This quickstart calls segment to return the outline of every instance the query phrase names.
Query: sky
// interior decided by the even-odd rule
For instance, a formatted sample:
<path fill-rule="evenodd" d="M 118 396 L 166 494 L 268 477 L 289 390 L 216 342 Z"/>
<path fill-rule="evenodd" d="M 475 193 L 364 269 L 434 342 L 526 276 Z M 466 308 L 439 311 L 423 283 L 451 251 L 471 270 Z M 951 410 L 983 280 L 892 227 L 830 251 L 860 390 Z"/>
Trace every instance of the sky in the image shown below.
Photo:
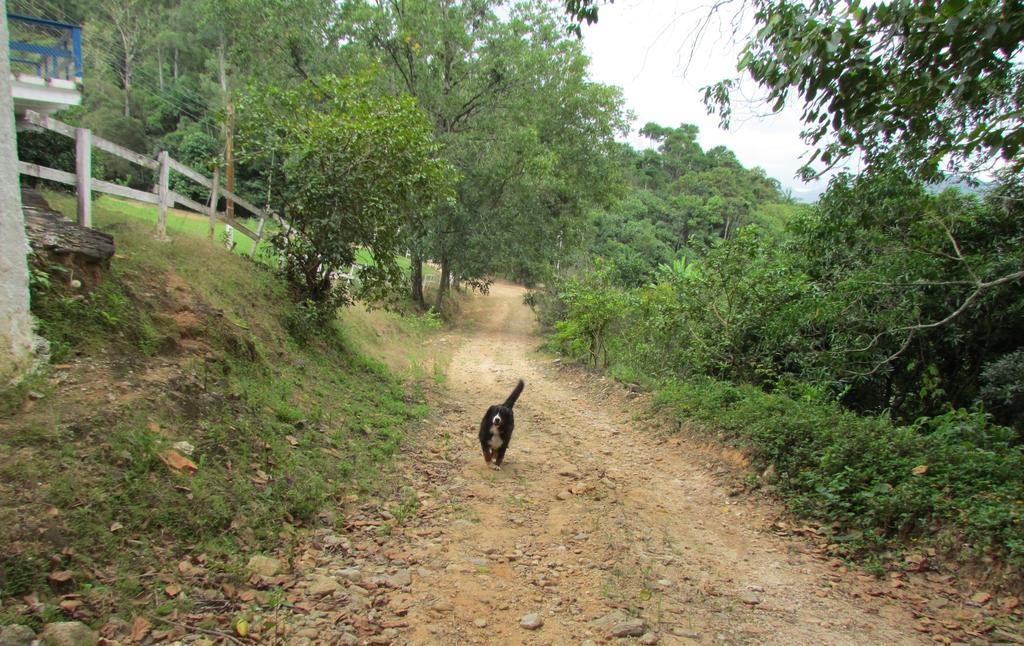
<path fill-rule="evenodd" d="M 799 108 L 792 104 L 776 115 L 754 102 L 740 106 L 734 101 L 731 128 L 727 131 L 719 128 L 717 116 L 707 114 L 702 99 L 701 88 L 723 79 L 739 77 L 736 64 L 745 31 L 741 30 L 737 38 L 732 38 L 732 13 L 725 14 L 725 20 L 712 20 L 691 57 L 690 53 L 698 23 L 708 14 L 706 0 L 615 0 L 614 4 L 600 6 L 598 24 L 583 26 L 584 47 L 591 58 L 591 80 L 622 88 L 627 109 L 636 114 L 628 141 L 637 148 L 649 147 L 651 143 L 637 133 L 647 121 L 674 127 L 684 123 L 696 124 L 700 129 L 699 142 L 706 149 L 722 144 L 734 151 L 744 167 L 763 167 L 799 200 L 813 202 L 826 187 L 827 179 L 805 183 L 795 175 L 809 149 L 800 138 L 801 122 Z M 759 95 L 756 85 L 747 78 L 740 87 L 742 95 L 755 100 Z M 752 23 L 748 15 L 745 30 Z"/>

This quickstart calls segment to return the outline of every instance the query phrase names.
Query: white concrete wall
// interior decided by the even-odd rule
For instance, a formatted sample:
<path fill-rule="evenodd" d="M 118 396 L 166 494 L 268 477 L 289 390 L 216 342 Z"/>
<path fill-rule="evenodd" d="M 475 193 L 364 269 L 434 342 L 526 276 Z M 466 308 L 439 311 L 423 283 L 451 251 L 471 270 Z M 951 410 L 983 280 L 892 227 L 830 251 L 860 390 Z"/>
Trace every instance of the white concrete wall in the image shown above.
<path fill-rule="evenodd" d="M 13 102 L 11 92 L 9 53 L 7 45 L 9 38 L 6 16 L 6 0 L 0 0 L 0 388 L 20 379 L 32 367 L 34 338 L 29 307 L 28 270 L 26 256 L 28 247 L 25 233 L 17 167 L 16 139 Z"/>

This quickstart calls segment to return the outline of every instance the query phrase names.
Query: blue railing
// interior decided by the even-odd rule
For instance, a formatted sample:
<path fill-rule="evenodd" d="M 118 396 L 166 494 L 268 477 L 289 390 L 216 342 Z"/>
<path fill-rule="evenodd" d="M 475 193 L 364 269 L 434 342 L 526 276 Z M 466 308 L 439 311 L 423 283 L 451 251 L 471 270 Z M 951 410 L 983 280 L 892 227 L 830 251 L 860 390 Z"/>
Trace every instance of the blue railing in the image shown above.
<path fill-rule="evenodd" d="M 30 70 L 37 76 L 49 79 L 54 78 L 81 82 L 83 75 L 81 35 L 81 27 L 72 24 L 8 13 L 10 36 L 10 59 L 13 71 Z"/>

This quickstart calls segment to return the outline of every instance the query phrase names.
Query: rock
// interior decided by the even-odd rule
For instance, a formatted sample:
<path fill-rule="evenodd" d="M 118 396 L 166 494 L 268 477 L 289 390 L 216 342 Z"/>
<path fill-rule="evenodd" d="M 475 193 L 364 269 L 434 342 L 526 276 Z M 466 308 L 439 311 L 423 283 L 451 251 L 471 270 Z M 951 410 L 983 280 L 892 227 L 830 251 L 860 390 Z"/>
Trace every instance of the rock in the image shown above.
<path fill-rule="evenodd" d="M 486 628 L 488 624 L 487 620 L 483 618 L 476 618 L 473 623 L 478 628 Z"/>
<path fill-rule="evenodd" d="M 45 625 L 39 636 L 42 642 L 48 646 L 95 646 L 98 642 L 98 635 L 84 624 L 80 622 L 57 622 Z"/>
<path fill-rule="evenodd" d="M 659 636 L 653 633 L 649 632 L 644 634 L 639 638 L 639 643 L 644 645 L 651 646 L 655 645 L 659 643 Z"/>
<path fill-rule="evenodd" d="M 270 577 L 279 573 L 282 569 L 282 565 L 280 561 L 276 559 L 262 555 L 255 555 L 249 559 L 247 566 L 250 571 L 263 576 Z"/>
<path fill-rule="evenodd" d="M 674 636 L 681 637 L 687 639 L 700 641 L 702 634 L 699 632 L 685 629 L 679 626 L 675 626 L 671 631 Z"/>
<path fill-rule="evenodd" d="M 195 448 L 193 445 L 186 441 L 180 441 L 173 444 L 173 448 L 183 454 L 187 456 L 193 455 Z"/>
<path fill-rule="evenodd" d="M 740 593 L 739 598 L 742 602 L 751 605 L 756 605 L 761 604 L 762 600 L 761 596 L 757 593 L 753 591 L 748 590 Z"/>
<path fill-rule="evenodd" d="M 341 578 L 352 583 L 359 583 L 362 579 L 362 573 L 360 569 L 352 567 L 341 570 L 338 574 Z"/>
<path fill-rule="evenodd" d="M 568 491 L 562 491 L 556 494 L 556 499 L 564 501 L 570 499 L 573 495 Z"/>
<path fill-rule="evenodd" d="M 343 633 L 338 639 L 336 643 L 340 646 L 358 646 L 359 640 L 357 636 L 351 633 Z"/>
<path fill-rule="evenodd" d="M 616 624 L 630 620 L 632 617 L 623 611 L 621 610 L 615 610 L 599 618 L 590 622 L 590 625 L 599 629 L 606 629 Z"/>
<path fill-rule="evenodd" d="M 544 625 L 544 619 L 537 613 L 530 613 L 520 618 L 520 626 L 528 630 L 536 630 Z"/>
<path fill-rule="evenodd" d="M 401 588 L 412 584 L 412 579 L 410 570 L 406 569 L 401 569 L 389 578 L 389 582 L 392 587 Z"/>
<path fill-rule="evenodd" d="M 0 626 L 0 646 L 28 646 L 35 640 L 36 636 L 33 630 L 26 626 L 18 624 L 12 624 L 5 626 Z"/>
<path fill-rule="evenodd" d="M 309 585 L 308 590 L 309 594 L 315 596 L 319 596 L 331 594 L 341 587 L 337 580 L 332 577 L 321 575 L 315 575 L 312 579 Z"/>
<path fill-rule="evenodd" d="M 644 620 L 634 618 L 613 625 L 608 632 L 608 635 L 612 637 L 634 637 L 644 634 L 645 628 Z"/>
<path fill-rule="evenodd" d="M 323 537 L 323 542 L 326 547 L 332 549 L 342 549 L 346 551 L 351 550 L 351 543 L 348 538 L 335 534 L 328 534 Z"/>
<path fill-rule="evenodd" d="M 295 632 L 294 637 L 298 638 L 302 638 L 315 639 L 319 636 L 320 630 L 316 628 L 311 627 L 307 628 L 304 628 Z"/>
<path fill-rule="evenodd" d="M 370 599 L 367 595 L 353 588 L 348 591 L 349 599 L 349 606 L 359 609 L 365 609 L 370 607 Z"/>

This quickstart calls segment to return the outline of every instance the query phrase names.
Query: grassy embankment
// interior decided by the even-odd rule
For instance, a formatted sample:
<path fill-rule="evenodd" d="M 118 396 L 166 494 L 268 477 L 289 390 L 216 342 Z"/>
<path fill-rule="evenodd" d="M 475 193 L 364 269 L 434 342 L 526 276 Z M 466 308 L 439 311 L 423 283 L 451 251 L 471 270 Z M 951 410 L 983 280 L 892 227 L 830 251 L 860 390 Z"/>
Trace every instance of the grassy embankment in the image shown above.
<path fill-rule="evenodd" d="M 33 305 L 41 334 L 51 342 L 52 365 L 0 399 L 0 622 L 39 623 L 71 618 L 95 622 L 113 613 L 159 615 L 189 608 L 188 595 L 147 594 L 181 577 L 176 566 L 184 560 L 208 571 L 207 583 L 224 584 L 245 579 L 244 563 L 253 553 L 289 545 L 303 527 L 343 524 L 345 498 L 387 487 L 387 462 L 427 410 L 423 375 L 439 375 L 445 357 L 429 343 L 435 321 L 349 307 L 317 338 L 299 345 L 281 324 L 291 308 L 283 283 L 269 270 L 206 239 L 203 219 L 175 214 L 169 218 L 170 243 L 152 238 L 155 208 L 105 197 L 94 208 L 96 226 L 115 235 L 118 252 L 102 284 L 90 294 L 78 294 L 57 269 L 37 276 Z M 191 445 L 195 471 L 174 468 L 165 462 L 180 441 Z M 72 198 L 51 194 L 51 205 L 69 215 L 74 210 Z M 15 602 L 30 594 L 38 595 L 38 607 Z M 76 603 L 57 605 L 69 592 Z"/>

